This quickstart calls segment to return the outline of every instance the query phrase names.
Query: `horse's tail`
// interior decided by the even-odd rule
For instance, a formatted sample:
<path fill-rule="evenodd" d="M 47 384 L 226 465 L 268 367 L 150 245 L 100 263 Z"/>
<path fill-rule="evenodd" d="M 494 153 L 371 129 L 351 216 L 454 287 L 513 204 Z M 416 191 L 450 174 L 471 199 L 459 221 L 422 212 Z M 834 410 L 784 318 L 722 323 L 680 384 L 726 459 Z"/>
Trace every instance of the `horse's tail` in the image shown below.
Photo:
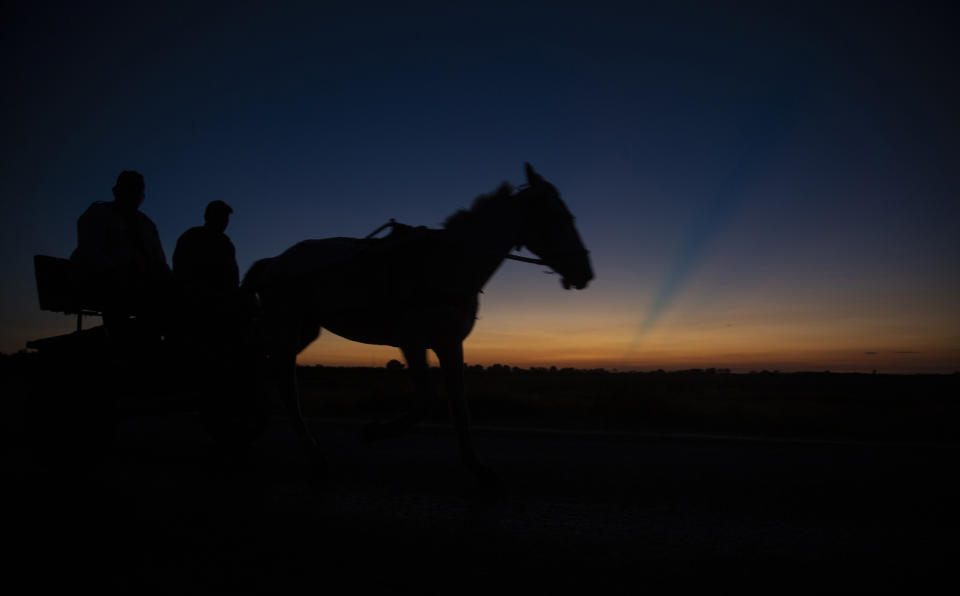
<path fill-rule="evenodd" d="M 265 281 L 265 274 L 267 267 L 273 258 L 266 258 L 255 261 L 245 273 L 239 288 L 243 290 L 253 293 L 257 292 L 263 285 Z"/>

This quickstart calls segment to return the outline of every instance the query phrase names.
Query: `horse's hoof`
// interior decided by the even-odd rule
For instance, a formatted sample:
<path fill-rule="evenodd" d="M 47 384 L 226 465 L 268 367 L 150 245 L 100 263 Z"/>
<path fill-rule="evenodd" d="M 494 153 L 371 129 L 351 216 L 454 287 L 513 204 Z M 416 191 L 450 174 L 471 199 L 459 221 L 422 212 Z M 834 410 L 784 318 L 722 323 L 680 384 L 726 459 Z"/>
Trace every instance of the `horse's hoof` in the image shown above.
<path fill-rule="evenodd" d="M 361 431 L 361 436 L 365 442 L 373 442 L 389 438 L 398 437 L 415 425 L 423 417 L 418 414 L 407 413 L 390 420 L 382 422 L 371 422 L 364 425 Z"/>
<path fill-rule="evenodd" d="M 369 443 L 375 442 L 386 438 L 388 434 L 383 427 L 383 423 L 375 422 L 371 422 L 364 425 L 360 432 L 362 441 Z"/>
<path fill-rule="evenodd" d="M 329 488 L 331 485 L 331 480 L 330 467 L 326 457 L 318 453 L 312 453 L 310 459 L 310 483 L 319 488 Z"/>
<path fill-rule="evenodd" d="M 325 481 L 329 474 L 329 465 L 325 453 L 315 439 L 311 439 L 304 445 L 306 462 L 309 467 L 312 482 Z"/>
<path fill-rule="evenodd" d="M 479 465 L 472 469 L 476 483 L 476 489 L 480 495 L 490 497 L 498 495 L 502 490 L 503 484 L 501 478 L 493 468 L 483 465 Z"/>

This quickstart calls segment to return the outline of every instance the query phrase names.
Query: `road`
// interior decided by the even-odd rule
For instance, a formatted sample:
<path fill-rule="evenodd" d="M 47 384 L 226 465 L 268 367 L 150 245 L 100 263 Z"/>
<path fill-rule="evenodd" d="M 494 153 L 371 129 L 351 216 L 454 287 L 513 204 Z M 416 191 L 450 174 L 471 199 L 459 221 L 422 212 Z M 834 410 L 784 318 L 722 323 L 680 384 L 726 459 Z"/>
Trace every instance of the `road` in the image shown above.
<path fill-rule="evenodd" d="M 635 593 L 647 589 L 761 590 L 771 592 L 910 590 L 943 582 L 955 586 L 958 487 L 953 483 L 959 450 L 954 446 L 769 440 L 715 437 L 553 432 L 478 428 L 477 450 L 501 475 L 504 487 L 494 495 L 479 494 L 458 464 L 451 429 L 435 425 L 375 444 L 361 442 L 356 424 L 313 421 L 330 456 L 332 488 L 316 484 L 286 422 L 278 419 L 243 462 L 223 455 L 188 414 L 126 419 L 108 456 L 73 475 L 36 466 L 22 449 L 6 453 L 11 540 L 18 555 L 6 558 L 10 569 L 38 589 L 66 583 L 134 593 L 289 592 L 348 584 L 351 590 L 379 593 L 483 593 L 580 586 L 604 593 Z"/>

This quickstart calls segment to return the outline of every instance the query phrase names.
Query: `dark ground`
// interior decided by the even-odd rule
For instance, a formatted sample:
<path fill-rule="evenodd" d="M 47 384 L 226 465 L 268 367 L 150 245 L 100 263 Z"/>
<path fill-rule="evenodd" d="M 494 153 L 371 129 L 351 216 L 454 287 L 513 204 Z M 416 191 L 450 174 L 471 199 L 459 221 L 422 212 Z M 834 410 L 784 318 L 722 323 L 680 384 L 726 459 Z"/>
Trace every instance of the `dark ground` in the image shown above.
<path fill-rule="evenodd" d="M 32 587 L 177 593 L 327 591 L 335 584 L 357 592 L 458 593 L 600 586 L 595 593 L 638 593 L 647 589 L 786 592 L 914 590 L 944 584 L 944 593 L 957 590 L 957 448 L 949 444 L 838 441 L 752 440 L 725 437 L 477 429 L 478 450 L 501 474 L 504 488 L 492 498 L 478 493 L 457 462 L 453 434 L 444 426 L 430 426 L 374 445 L 360 442 L 355 423 L 314 421 L 331 456 L 333 489 L 315 485 L 285 420 L 277 419 L 244 463 L 227 457 L 205 436 L 189 413 L 133 417 L 122 423 L 113 449 L 98 463 L 90 463 L 79 473 L 52 472 L 32 461 L 29 448 L 15 445 L 5 451 L 7 565 L 6 582 L 25 580 L 23 594 Z"/>

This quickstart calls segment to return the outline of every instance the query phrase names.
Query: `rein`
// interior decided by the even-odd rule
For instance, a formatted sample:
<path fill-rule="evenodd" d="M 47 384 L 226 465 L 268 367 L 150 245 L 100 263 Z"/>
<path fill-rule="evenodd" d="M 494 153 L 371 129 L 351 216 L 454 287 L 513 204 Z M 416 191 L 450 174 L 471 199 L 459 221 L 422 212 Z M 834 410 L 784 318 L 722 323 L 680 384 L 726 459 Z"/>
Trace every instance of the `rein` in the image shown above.
<path fill-rule="evenodd" d="M 509 254 L 504 258 L 508 259 L 550 267 L 550 266 L 546 260 L 539 258 L 530 258 L 512 254 Z M 552 253 L 547 257 L 556 258 L 563 258 L 569 256 L 589 255 L 589 251 L 583 250 L 585 251 L 576 251 L 557 253 Z M 554 274 L 558 272 L 551 270 L 543 272 L 549 274 Z"/>
<path fill-rule="evenodd" d="M 546 265 L 546 261 L 542 259 L 525 257 L 519 255 L 509 254 L 504 258 L 518 261 L 540 265 Z"/>

